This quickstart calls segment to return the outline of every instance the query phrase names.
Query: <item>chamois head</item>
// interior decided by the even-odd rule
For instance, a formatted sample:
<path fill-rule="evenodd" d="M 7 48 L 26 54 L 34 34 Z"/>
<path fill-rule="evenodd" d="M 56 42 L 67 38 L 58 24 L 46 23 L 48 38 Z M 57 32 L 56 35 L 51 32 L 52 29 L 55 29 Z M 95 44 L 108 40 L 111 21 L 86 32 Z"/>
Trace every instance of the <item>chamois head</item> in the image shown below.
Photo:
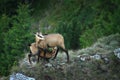
<path fill-rule="evenodd" d="M 38 32 L 35 34 L 36 40 L 44 40 L 44 37 L 41 32 L 39 34 Z"/>

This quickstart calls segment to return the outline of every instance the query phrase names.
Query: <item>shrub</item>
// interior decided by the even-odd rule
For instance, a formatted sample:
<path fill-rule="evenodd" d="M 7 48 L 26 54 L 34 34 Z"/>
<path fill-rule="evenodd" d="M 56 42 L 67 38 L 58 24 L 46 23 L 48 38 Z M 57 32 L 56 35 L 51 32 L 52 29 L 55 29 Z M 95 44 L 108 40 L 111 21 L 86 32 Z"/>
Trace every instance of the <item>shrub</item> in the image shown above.
<path fill-rule="evenodd" d="M 27 49 L 28 44 L 32 41 L 32 35 L 30 30 L 32 19 L 30 15 L 31 10 L 29 9 L 29 5 L 24 4 L 20 4 L 18 7 L 17 11 L 17 15 L 13 16 L 13 20 L 12 25 L 13 25 L 11 29 L 9 29 L 9 31 L 5 34 L 4 41 L 4 52 L 5 52 L 3 56 L 5 57 L 3 59 L 4 63 L 2 63 L 2 67 L 4 67 L 2 74 L 3 75 L 8 75 L 10 69 L 12 65 L 17 65 L 18 60 L 24 53 Z"/>
<path fill-rule="evenodd" d="M 97 39 L 105 35 L 104 34 L 103 32 L 105 31 L 100 27 L 94 27 L 94 28 L 86 30 L 83 35 L 81 35 L 80 39 L 79 37 L 80 43 L 82 46 L 84 48 L 91 45 L 95 42 L 97 41 Z"/>

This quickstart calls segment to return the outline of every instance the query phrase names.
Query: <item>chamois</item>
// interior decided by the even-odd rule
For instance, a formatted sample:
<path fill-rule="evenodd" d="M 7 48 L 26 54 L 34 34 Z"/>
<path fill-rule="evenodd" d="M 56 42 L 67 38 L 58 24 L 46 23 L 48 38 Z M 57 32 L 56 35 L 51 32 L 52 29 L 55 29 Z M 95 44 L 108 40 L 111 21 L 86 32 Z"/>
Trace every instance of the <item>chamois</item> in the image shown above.
<path fill-rule="evenodd" d="M 53 55 L 54 57 L 57 49 L 56 47 L 52 48 L 52 51 L 48 51 L 47 49 L 46 53 L 47 52 L 45 56 L 44 55 L 45 53 L 43 49 L 41 48 L 39 48 L 37 47 L 35 42 L 31 44 L 30 47 L 30 54 L 28 54 L 28 56 L 30 64 L 31 64 L 31 59 L 30 61 L 31 56 L 33 56 L 37 55 L 38 57 L 38 63 L 39 61 L 40 56 L 41 58 L 45 58 L 48 62 L 49 60 L 49 59 L 53 57 Z"/>
<path fill-rule="evenodd" d="M 35 34 L 36 40 L 36 45 L 41 48 L 46 49 L 49 47 L 57 47 L 58 48 L 55 55 L 53 59 L 55 59 L 58 53 L 60 47 L 66 54 L 67 56 L 67 62 L 69 62 L 69 57 L 68 50 L 65 49 L 64 40 L 63 36 L 60 34 L 54 34 L 42 35 L 42 33 L 37 33 Z"/>

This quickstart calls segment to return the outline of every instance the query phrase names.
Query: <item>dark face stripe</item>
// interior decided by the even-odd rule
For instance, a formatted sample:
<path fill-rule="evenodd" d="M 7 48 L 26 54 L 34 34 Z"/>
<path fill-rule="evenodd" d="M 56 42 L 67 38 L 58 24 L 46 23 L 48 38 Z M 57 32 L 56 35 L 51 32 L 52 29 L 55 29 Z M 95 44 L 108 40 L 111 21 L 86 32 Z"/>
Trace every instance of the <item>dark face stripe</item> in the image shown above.
<path fill-rule="evenodd" d="M 43 38 L 42 36 L 38 35 L 38 37 Z"/>

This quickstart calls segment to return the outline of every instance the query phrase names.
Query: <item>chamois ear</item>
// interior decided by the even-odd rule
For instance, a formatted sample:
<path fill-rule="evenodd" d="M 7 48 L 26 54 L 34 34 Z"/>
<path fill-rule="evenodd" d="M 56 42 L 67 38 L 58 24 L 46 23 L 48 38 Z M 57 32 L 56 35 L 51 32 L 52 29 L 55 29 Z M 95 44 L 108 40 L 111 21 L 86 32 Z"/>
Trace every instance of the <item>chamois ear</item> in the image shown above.
<path fill-rule="evenodd" d="M 42 32 L 37 33 L 40 35 L 42 35 Z"/>
<path fill-rule="evenodd" d="M 37 35 L 39 35 L 39 32 L 34 33 Z"/>
<path fill-rule="evenodd" d="M 37 32 L 32 34 L 36 35 L 35 36 L 39 33 Z"/>

